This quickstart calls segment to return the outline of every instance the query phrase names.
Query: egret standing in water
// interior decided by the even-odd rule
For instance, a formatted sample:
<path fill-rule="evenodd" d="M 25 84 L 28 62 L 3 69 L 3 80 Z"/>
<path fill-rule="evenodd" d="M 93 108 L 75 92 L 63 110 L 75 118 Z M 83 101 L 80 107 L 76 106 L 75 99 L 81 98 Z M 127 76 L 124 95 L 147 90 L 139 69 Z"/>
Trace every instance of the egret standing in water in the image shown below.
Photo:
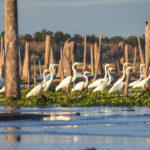
<path fill-rule="evenodd" d="M 80 82 L 75 85 L 75 86 L 71 91 L 71 92 L 76 91 L 82 91 L 86 86 L 87 88 L 88 82 L 88 77 L 86 75 L 91 72 L 86 71 L 85 70 L 84 75 L 83 77 L 87 80 L 85 82 L 83 81 Z"/>
<path fill-rule="evenodd" d="M 26 96 L 27 97 L 35 96 L 39 95 L 41 91 L 45 88 L 46 84 L 46 78 L 45 74 L 50 71 L 52 70 L 45 69 L 43 73 L 44 82 L 39 84 L 32 89 Z"/>
<path fill-rule="evenodd" d="M 102 83 L 93 90 L 93 92 L 95 92 L 100 91 L 100 92 L 104 91 L 104 89 L 110 85 L 113 79 L 112 78 L 111 74 L 110 74 L 112 70 L 116 69 L 115 68 L 109 67 L 108 72 L 109 80 L 106 82 Z"/>
<path fill-rule="evenodd" d="M 91 83 L 88 87 L 88 89 L 96 87 L 100 84 L 104 82 L 107 82 L 107 79 L 108 67 L 112 65 L 109 64 L 106 64 L 105 67 L 105 74 L 104 78 L 97 79 L 97 80 Z"/>
<path fill-rule="evenodd" d="M 68 88 L 70 84 L 76 80 L 77 74 L 75 67 L 76 65 L 80 65 L 84 63 L 75 62 L 72 66 L 73 74 L 73 78 L 72 76 L 68 76 L 59 83 L 59 84 L 55 89 L 55 91 L 58 91 L 59 89 L 66 88 L 67 90 L 67 94 L 68 92 Z"/>

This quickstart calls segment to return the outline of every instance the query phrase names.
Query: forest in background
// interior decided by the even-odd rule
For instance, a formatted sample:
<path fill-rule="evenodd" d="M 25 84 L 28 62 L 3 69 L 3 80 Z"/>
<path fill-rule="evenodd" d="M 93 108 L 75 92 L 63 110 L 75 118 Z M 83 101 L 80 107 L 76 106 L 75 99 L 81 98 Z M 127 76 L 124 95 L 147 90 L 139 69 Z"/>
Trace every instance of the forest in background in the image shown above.
<path fill-rule="evenodd" d="M 45 50 L 45 41 L 46 35 L 50 35 L 51 39 L 51 43 L 53 48 L 55 62 L 58 63 L 60 58 L 60 48 L 63 47 L 65 41 L 69 38 L 75 42 L 75 60 L 78 61 L 82 62 L 83 61 L 84 47 L 84 38 L 81 34 L 76 34 L 72 36 L 70 34 L 61 32 L 61 31 L 54 32 L 43 29 L 42 31 L 36 32 L 32 35 L 29 34 L 19 35 L 20 48 L 21 52 L 21 59 L 23 63 L 25 52 L 25 43 L 27 40 L 30 44 L 30 49 L 31 63 L 32 65 L 34 60 L 38 65 L 38 60 L 40 60 L 42 65 L 44 64 Z M 102 62 L 105 63 L 111 63 L 115 62 L 118 58 L 118 54 L 120 50 L 119 46 L 118 46 L 120 42 L 123 42 L 124 44 L 128 44 L 129 52 L 129 58 L 130 62 L 133 62 L 134 54 L 134 48 L 139 46 L 138 45 L 138 41 L 136 36 L 130 36 L 126 38 L 119 36 L 115 36 L 110 38 L 105 36 L 102 39 L 102 48 L 101 46 L 102 54 Z M 93 34 L 91 35 L 87 35 L 87 63 L 90 63 L 91 58 L 90 57 L 90 46 L 96 42 L 98 43 L 99 39 L 99 37 L 98 37 Z M 139 38 L 141 39 L 141 44 L 143 52 L 144 54 L 145 40 L 145 35 Z M 137 55 L 137 61 L 139 61 L 140 60 L 138 52 Z M 1 34 L 1 36 L 4 36 L 4 30 Z"/>

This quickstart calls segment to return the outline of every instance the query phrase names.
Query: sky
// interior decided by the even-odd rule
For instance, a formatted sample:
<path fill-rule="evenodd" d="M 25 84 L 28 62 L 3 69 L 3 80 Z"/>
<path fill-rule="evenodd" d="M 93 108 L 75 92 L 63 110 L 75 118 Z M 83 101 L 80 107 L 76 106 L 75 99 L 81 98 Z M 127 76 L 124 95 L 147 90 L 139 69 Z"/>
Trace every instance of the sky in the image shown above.
<path fill-rule="evenodd" d="M 67 33 L 71 35 L 78 34 L 82 35 L 87 34 L 89 35 L 94 34 L 98 37 L 103 31 L 103 35 L 108 37 L 119 36 L 126 37 L 134 35 L 137 36 L 142 36 L 145 32 L 145 22 L 150 19 L 150 0 L 18 0 L 18 12 L 19 34 L 25 34 L 27 33 L 33 35 L 34 33 L 43 29 L 46 29 L 53 32 L 60 31 Z M 0 34 L 4 29 L 4 0 L 0 0 Z"/>

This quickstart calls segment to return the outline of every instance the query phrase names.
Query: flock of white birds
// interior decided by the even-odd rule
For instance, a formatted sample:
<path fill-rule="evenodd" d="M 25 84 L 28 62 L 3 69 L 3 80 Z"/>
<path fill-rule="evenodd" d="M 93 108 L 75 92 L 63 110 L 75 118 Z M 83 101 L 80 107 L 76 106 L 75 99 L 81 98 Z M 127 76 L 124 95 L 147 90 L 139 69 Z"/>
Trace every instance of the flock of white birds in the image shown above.
<path fill-rule="evenodd" d="M 87 74 L 91 73 L 87 71 L 85 71 L 83 76 L 85 79 L 85 81 L 78 82 L 71 90 L 71 92 L 77 91 L 81 91 L 86 88 L 89 89 L 93 90 L 93 92 L 100 92 L 104 91 L 106 87 L 110 86 L 113 80 L 111 73 L 115 68 L 112 67 L 111 64 L 106 64 L 105 67 L 105 73 L 104 78 L 101 78 L 96 80 L 88 85 L 88 79 Z M 26 96 L 26 97 L 30 97 L 39 95 L 42 91 L 47 91 L 49 88 L 53 80 L 55 73 L 55 67 L 59 65 L 57 64 L 51 64 L 49 67 L 49 69 L 45 69 L 43 72 L 43 78 L 44 78 L 42 82 L 34 87 Z M 128 74 L 128 70 L 133 68 L 135 67 L 127 66 L 131 64 L 129 63 L 124 63 L 123 68 L 123 73 L 122 77 L 117 80 L 113 85 L 108 92 L 111 93 L 117 91 L 122 91 L 125 86 L 125 78 Z M 68 88 L 70 84 L 76 81 L 77 76 L 77 72 L 74 66 L 81 65 L 84 63 L 75 62 L 72 66 L 73 74 L 73 76 L 68 76 L 64 79 L 56 86 L 55 91 L 57 91 L 61 89 L 66 88 L 68 93 Z M 146 64 L 141 64 L 140 67 L 140 77 L 139 79 L 134 81 L 129 84 L 129 87 L 134 88 L 140 88 L 143 90 L 146 84 L 150 79 L 150 72 L 148 77 L 144 79 L 143 78 L 142 67 Z M 5 80 L 2 78 L 0 78 L 0 86 L 1 88 L 0 93 L 5 91 Z M 47 71 L 50 74 L 46 75 Z"/>

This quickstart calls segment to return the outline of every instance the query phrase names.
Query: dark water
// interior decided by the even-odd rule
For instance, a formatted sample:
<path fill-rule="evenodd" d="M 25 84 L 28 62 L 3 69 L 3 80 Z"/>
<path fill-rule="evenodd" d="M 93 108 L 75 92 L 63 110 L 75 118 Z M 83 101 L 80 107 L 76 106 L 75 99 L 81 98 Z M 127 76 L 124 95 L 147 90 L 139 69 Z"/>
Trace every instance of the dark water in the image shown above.
<path fill-rule="evenodd" d="M 129 109 L 128 108 L 112 107 L 91 107 L 69 108 L 31 108 L 27 108 L 21 107 L 21 108 L 14 110 L 22 113 L 47 114 L 51 117 L 46 117 L 41 120 L 33 120 L 11 121 L 0 121 L 0 150 L 6 149 L 21 150 L 50 150 L 48 149 L 57 150 L 81 150 L 89 148 L 94 148 L 98 150 L 135 150 L 146 150 L 150 149 L 150 108 L 143 108 L 145 107 Z M 0 112 L 8 112 L 12 111 L 9 107 L 0 106 Z M 76 113 L 80 113 L 80 115 L 75 115 Z"/>

